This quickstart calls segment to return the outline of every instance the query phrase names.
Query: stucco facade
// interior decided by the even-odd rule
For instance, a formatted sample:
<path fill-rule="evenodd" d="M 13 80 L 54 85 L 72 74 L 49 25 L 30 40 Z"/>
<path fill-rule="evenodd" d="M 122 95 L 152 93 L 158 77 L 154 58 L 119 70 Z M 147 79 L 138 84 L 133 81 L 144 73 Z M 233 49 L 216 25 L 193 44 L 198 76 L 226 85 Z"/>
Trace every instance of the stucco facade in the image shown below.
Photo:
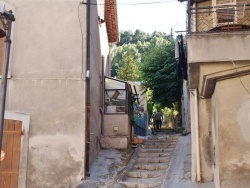
<path fill-rule="evenodd" d="M 26 144 L 22 145 L 21 152 L 25 151 L 20 160 L 22 160 L 24 155 L 27 159 L 27 168 L 21 168 L 20 175 L 25 173 L 27 178 L 26 182 L 18 187 L 37 188 L 41 187 L 48 188 L 73 187 L 80 183 L 81 179 L 85 177 L 86 141 L 86 111 L 87 107 L 86 84 L 87 79 L 89 79 L 91 96 L 89 96 L 90 105 L 90 136 L 89 167 L 100 149 L 101 125 L 101 116 L 100 107 L 102 98 L 101 95 L 102 56 L 106 61 L 108 54 L 108 39 L 105 23 L 101 25 L 98 22 L 98 13 L 97 6 L 91 6 L 90 25 L 87 25 L 87 5 L 73 0 L 59 1 L 55 0 L 45 1 L 15 1 L 7 0 L 0 3 L 7 3 L 6 10 L 11 9 L 14 13 L 16 20 L 13 24 L 11 53 L 6 102 L 6 110 L 20 114 L 26 114 L 30 119 L 29 123 L 25 125 L 25 135 Z M 87 58 L 87 42 L 88 37 L 90 38 L 89 47 L 89 61 Z M 86 73 L 86 66 L 88 60 L 90 65 L 89 76 Z M 89 27 L 90 34 L 87 38 L 87 28 Z M 100 35 L 105 36 L 101 38 Z"/>
<path fill-rule="evenodd" d="M 250 122 L 249 121 L 249 106 L 250 86 L 249 82 L 250 76 L 250 58 L 249 53 L 250 47 L 249 43 L 250 31 L 228 31 L 226 32 L 204 33 L 192 33 L 188 34 L 187 39 L 189 74 L 190 100 L 191 128 L 192 136 L 192 180 L 202 182 L 214 182 L 216 188 L 223 188 L 246 187 L 250 184 L 248 176 L 250 171 L 249 149 L 250 143 L 246 135 L 249 131 Z"/>

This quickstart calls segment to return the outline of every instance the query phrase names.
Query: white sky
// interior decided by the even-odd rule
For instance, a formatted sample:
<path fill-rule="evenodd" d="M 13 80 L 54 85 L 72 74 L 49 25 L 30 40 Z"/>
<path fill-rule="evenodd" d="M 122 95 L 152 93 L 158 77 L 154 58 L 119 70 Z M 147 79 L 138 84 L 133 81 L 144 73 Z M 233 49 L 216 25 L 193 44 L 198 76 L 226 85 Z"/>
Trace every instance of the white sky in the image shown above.
<path fill-rule="evenodd" d="M 170 34 L 171 27 L 173 28 L 173 32 L 182 30 L 186 30 L 186 4 L 178 2 L 178 0 L 117 0 L 118 23 L 119 31 L 131 30 L 134 32 L 137 28 L 147 33 L 151 33 L 155 31 L 166 32 L 164 33 Z M 124 5 L 126 4 L 139 4 L 141 5 Z M 153 3 L 151 4 L 140 4 L 141 3 Z M 163 3 L 156 3 L 158 2 L 165 2 Z"/>

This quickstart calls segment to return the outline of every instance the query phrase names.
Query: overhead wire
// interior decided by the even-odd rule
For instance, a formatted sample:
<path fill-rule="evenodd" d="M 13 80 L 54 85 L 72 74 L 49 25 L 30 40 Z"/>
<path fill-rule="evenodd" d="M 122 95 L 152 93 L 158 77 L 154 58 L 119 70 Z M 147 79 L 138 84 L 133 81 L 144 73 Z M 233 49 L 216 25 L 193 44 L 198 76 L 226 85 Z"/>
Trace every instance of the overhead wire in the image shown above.
<path fill-rule="evenodd" d="M 83 30 L 80 17 L 80 5 L 82 4 L 79 4 L 78 7 L 78 18 L 81 34 L 81 67 L 82 65 L 81 70 L 81 76 L 80 76 L 83 81 L 84 75 L 83 75 L 84 73 L 84 60 L 82 59 L 84 59 L 83 55 L 84 57 L 83 52 L 83 41 L 84 37 L 83 34 Z"/>
<path fill-rule="evenodd" d="M 164 1 L 155 1 L 149 2 L 133 3 L 128 3 L 130 2 L 126 3 L 90 3 L 90 5 L 108 5 L 123 6 L 138 5 L 145 5 L 160 4 L 165 3 L 176 2 L 176 0 L 166 0 Z M 89 4 L 86 2 L 81 2 L 81 4 L 87 4 L 85 5 Z"/>

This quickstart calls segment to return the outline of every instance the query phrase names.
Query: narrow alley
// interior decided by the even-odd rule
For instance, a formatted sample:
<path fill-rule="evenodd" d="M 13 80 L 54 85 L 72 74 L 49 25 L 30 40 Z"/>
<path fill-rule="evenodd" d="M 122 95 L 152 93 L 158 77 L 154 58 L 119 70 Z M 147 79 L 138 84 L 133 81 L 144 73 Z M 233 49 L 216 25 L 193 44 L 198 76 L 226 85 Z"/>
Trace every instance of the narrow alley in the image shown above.
<path fill-rule="evenodd" d="M 213 183 L 207 183 L 199 184 L 191 182 L 191 135 L 183 136 L 173 133 L 170 134 L 163 130 L 155 135 L 151 135 L 143 137 L 143 143 L 139 144 L 137 148 L 128 151 L 118 150 L 101 150 L 92 167 L 90 173 L 90 177 L 83 181 L 77 188 L 121 188 L 125 187 L 134 188 L 149 188 L 153 187 L 164 188 L 214 188 Z"/>

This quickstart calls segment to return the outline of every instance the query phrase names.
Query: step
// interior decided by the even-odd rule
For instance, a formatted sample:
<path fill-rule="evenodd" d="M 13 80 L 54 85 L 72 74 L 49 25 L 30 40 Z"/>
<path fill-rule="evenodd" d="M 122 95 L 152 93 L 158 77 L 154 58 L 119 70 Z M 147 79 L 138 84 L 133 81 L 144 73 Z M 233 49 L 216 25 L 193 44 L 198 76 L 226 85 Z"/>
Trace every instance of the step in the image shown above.
<path fill-rule="evenodd" d="M 167 143 L 149 143 L 151 144 L 147 143 L 143 144 L 143 146 L 157 146 L 157 147 L 161 146 L 162 147 L 175 146 L 177 142 L 171 142 Z"/>
<path fill-rule="evenodd" d="M 164 141 L 149 141 L 151 142 L 148 141 L 143 143 L 143 145 L 158 145 L 156 144 L 161 145 L 167 144 L 165 145 L 170 144 L 176 143 L 176 141 L 172 140 L 166 140 Z"/>
<path fill-rule="evenodd" d="M 165 163 L 169 162 L 170 158 L 168 157 L 156 157 L 154 158 L 151 157 L 147 158 L 139 158 L 135 159 L 138 161 L 136 162 L 143 163 Z"/>
<path fill-rule="evenodd" d="M 119 183 L 129 182 L 134 183 L 139 183 L 137 184 L 142 183 L 148 184 L 153 183 L 162 183 L 162 177 L 150 178 L 132 178 L 125 176 Z"/>
<path fill-rule="evenodd" d="M 143 163 L 139 163 L 135 165 L 134 166 L 135 169 L 148 170 L 153 170 L 151 171 L 160 170 L 164 170 L 168 168 L 169 166 L 169 164 L 167 163 L 155 163 L 147 164 Z"/>
<path fill-rule="evenodd" d="M 158 149 L 158 148 L 162 149 L 165 148 L 163 149 L 168 148 L 175 148 L 176 144 L 173 144 L 169 145 L 143 145 L 143 148 L 146 149 Z"/>
<path fill-rule="evenodd" d="M 134 171 L 127 172 L 125 173 L 127 177 L 134 178 L 154 178 L 163 176 L 165 171 L 161 170 L 160 172 L 160 170 L 156 171 L 138 170 L 132 170 Z"/>
<path fill-rule="evenodd" d="M 142 183 L 126 182 L 120 182 L 120 184 L 124 185 L 128 188 L 160 188 L 162 183 L 163 182 L 148 183 Z"/>
<path fill-rule="evenodd" d="M 175 149 L 174 148 L 160 149 L 145 149 L 147 148 L 143 149 L 141 147 L 138 151 L 138 152 L 145 153 L 162 153 L 171 152 Z"/>
<path fill-rule="evenodd" d="M 139 157 L 160 157 L 169 156 L 172 154 L 170 153 L 137 153 L 136 155 Z"/>

